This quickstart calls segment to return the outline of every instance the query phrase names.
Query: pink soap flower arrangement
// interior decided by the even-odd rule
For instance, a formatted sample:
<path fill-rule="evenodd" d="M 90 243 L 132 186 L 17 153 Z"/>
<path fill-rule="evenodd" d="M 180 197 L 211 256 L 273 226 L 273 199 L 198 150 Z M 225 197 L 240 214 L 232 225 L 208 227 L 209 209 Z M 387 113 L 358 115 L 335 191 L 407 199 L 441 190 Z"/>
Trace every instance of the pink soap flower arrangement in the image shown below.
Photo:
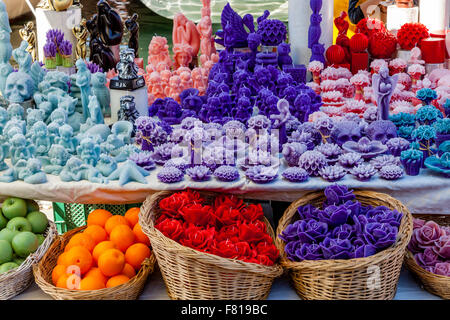
<path fill-rule="evenodd" d="M 425 221 L 421 219 L 414 219 L 413 228 L 413 234 L 410 242 L 408 248 L 414 256 L 415 260 L 419 266 L 432 273 L 443 276 L 450 276 L 450 228 L 442 226 L 433 221 Z"/>
<path fill-rule="evenodd" d="M 312 73 L 313 77 L 313 81 L 318 84 L 320 84 L 320 75 L 324 67 L 323 63 L 319 61 L 311 61 L 308 66 L 308 71 Z"/>

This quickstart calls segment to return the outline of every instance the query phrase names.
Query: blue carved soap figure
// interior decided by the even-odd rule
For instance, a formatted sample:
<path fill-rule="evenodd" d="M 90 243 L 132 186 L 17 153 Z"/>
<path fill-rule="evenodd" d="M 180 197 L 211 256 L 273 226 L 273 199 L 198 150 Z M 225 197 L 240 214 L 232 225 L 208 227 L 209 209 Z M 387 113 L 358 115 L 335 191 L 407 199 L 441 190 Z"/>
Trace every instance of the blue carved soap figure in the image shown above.
<path fill-rule="evenodd" d="M 25 169 L 27 165 L 27 161 L 23 159 L 21 159 L 17 161 L 17 162 L 14 166 L 6 170 L 0 177 L 0 182 L 4 182 L 8 183 L 13 182 L 19 179 L 19 174 Z"/>
<path fill-rule="evenodd" d="M 89 97 L 89 103 L 88 107 L 90 116 L 89 117 L 93 125 L 96 124 L 104 124 L 104 120 L 100 104 L 96 96 L 94 95 L 93 95 Z"/>
<path fill-rule="evenodd" d="M 45 121 L 44 113 L 42 110 L 38 109 L 27 109 L 26 121 L 27 131 L 27 132 L 30 131 L 34 124 L 39 121 Z"/>
<path fill-rule="evenodd" d="M 68 152 L 65 147 L 59 144 L 53 144 L 50 149 L 48 154 L 50 159 L 50 164 L 47 165 L 43 167 L 43 169 L 47 174 L 58 175 L 59 175 L 63 168 L 66 164 L 71 155 Z"/>
<path fill-rule="evenodd" d="M 53 140 L 57 137 L 59 136 L 59 128 L 65 124 L 67 124 L 68 119 L 66 110 L 62 108 L 57 108 L 51 113 L 50 120 L 51 121 L 48 127 L 49 133 L 51 136 Z"/>
<path fill-rule="evenodd" d="M 9 23 L 9 19 L 7 9 L 5 3 L 2 1 L 0 1 L 0 62 L 6 63 L 10 60 L 12 51 L 12 47 L 10 41 L 10 35 L 12 31 Z"/>
<path fill-rule="evenodd" d="M 24 114 L 25 116 L 25 111 L 23 107 L 20 104 L 16 103 L 11 103 L 8 108 L 7 110 L 8 114 L 10 120 L 15 119 L 19 120 L 23 120 L 25 119 Z"/>
<path fill-rule="evenodd" d="M 41 66 L 39 61 L 36 61 L 32 64 L 30 74 L 34 82 L 34 91 L 37 91 L 38 89 L 38 84 L 42 82 L 40 81 L 43 81 L 47 73 Z"/>
<path fill-rule="evenodd" d="M 4 97 L 5 95 L 6 81 L 9 75 L 13 72 L 13 68 L 11 64 L 8 62 L 6 63 L 0 63 L 0 92 Z M 0 48 L 1 48 L 1 44 L 0 43 Z"/>
<path fill-rule="evenodd" d="M 47 182 L 47 178 L 45 172 L 42 171 L 42 164 L 40 160 L 36 158 L 31 158 L 27 160 L 27 164 L 25 168 L 19 172 L 18 177 L 21 181 L 22 180 L 27 183 L 32 184 L 40 184 L 45 183 Z"/>
<path fill-rule="evenodd" d="M 96 96 L 100 104 L 102 112 L 104 116 L 111 116 L 110 101 L 110 92 L 106 85 L 107 80 L 106 77 L 106 73 L 98 72 L 92 75 L 91 83 L 92 85 L 92 94 Z"/>
<path fill-rule="evenodd" d="M 74 156 L 72 156 L 67 162 L 65 166 L 63 168 L 60 173 L 60 177 L 62 181 L 66 182 L 75 181 L 79 181 L 83 179 L 83 174 L 82 170 L 81 170 L 84 165 L 83 161 L 80 159 Z"/>
<path fill-rule="evenodd" d="M 83 162 L 89 165 L 95 166 L 100 156 L 100 145 L 91 137 L 89 136 L 81 140 L 79 145 L 77 148 L 77 154 L 81 159 Z"/>
<path fill-rule="evenodd" d="M 78 112 L 77 113 L 75 109 L 77 104 L 77 99 L 69 97 L 67 97 L 60 103 L 59 107 L 65 110 L 66 110 L 68 117 L 67 123 L 73 128 L 75 134 L 76 134 L 80 131 L 80 127 L 81 125 L 84 121 L 83 115 Z"/>
<path fill-rule="evenodd" d="M 9 168 L 8 166 L 4 161 L 9 155 L 9 146 L 5 143 L 1 143 L 0 146 L 0 171 L 3 171 L 8 169 Z"/>
<path fill-rule="evenodd" d="M 9 116 L 7 110 L 2 107 L 0 107 L 0 135 L 4 134 L 3 133 L 3 130 L 7 123 L 9 119 Z"/>
<path fill-rule="evenodd" d="M 117 122 L 113 124 L 111 130 L 111 134 L 119 139 L 124 143 L 122 144 L 131 144 L 132 142 L 133 124 L 128 121 L 117 121 Z"/>
<path fill-rule="evenodd" d="M 60 145 L 66 149 L 68 153 L 73 154 L 76 152 L 76 149 L 78 145 L 78 141 L 76 137 L 73 136 L 74 132 L 72 127 L 68 124 L 64 124 L 58 129 L 59 135 L 55 140 L 55 143 L 59 145 Z"/>
<path fill-rule="evenodd" d="M 81 59 L 76 61 L 76 66 L 78 70 L 76 78 L 76 85 L 80 88 L 81 92 L 81 96 L 83 111 L 83 116 L 85 122 L 89 116 L 88 103 L 89 105 L 89 97 L 91 94 L 91 73 L 87 67 L 85 62 Z"/>
<path fill-rule="evenodd" d="M 34 93 L 34 84 L 33 80 L 30 75 L 21 71 L 13 72 L 7 77 L 5 89 L 5 96 L 7 100 L 11 103 L 21 103 L 27 101 L 31 99 Z"/>
<path fill-rule="evenodd" d="M 81 93 L 81 89 L 77 86 L 76 81 L 76 74 L 72 74 L 70 77 L 70 81 L 71 85 L 70 90 L 70 97 L 77 99 L 76 110 L 78 112 L 82 112 Z M 92 90 L 94 90 L 94 87 L 91 87 Z"/>
<path fill-rule="evenodd" d="M 106 177 L 110 176 L 112 172 L 114 172 L 117 168 L 117 164 L 115 160 L 110 156 L 106 154 L 101 154 L 98 162 L 96 166 L 96 169 L 105 177 Z"/>
<path fill-rule="evenodd" d="M 16 134 L 12 137 L 11 141 L 10 150 L 11 161 L 14 166 L 20 159 L 24 159 L 26 160 L 33 157 L 35 152 L 34 153 L 35 149 L 34 146 L 27 140 L 23 134 Z"/>
<path fill-rule="evenodd" d="M 12 53 L 14 60 L 18 63 L 19 67 L 19 71 L 25 73 L 30 74 L 31 70 L 32 61 L 32 57 L 26 49 L 28 48 L 28 42 L 26 41 L 22 41 L 19 47 L 13 50 Z"/>
<path fill-rule="evenodd" d="M 53 107 L 51 103 L 47 101 L 43 101 L 37 105 L 38 110 L 39 110 L 43 113 L 44 117 L 44 122 L 49 123 L 50 121 L 50 117 L 52 110 L 53 112 Z"/>
<path fill-rule="evenodd" d="M 33 143 L 35 147 L 35 152 L 36 156 L 47 156 L 48 152 L 50 149 L 51 145 L 51 141 L 49 135 L 49 133 L 47 127 L 44 122 L 40 121 L 37 121 L 33 126 L 31 130 L 31 140 Z"/>
<path fill-rule="evenodd" d="M 3 129 L 3 137 L 4 135 L 7 139 L 8 144 L 9 143 L 13 136 L 17 133 L 19 133 L 25 135 L 26 133 L 26 126 L 25 121 L 16 119 L 13 119 L 8 121 Z"/>

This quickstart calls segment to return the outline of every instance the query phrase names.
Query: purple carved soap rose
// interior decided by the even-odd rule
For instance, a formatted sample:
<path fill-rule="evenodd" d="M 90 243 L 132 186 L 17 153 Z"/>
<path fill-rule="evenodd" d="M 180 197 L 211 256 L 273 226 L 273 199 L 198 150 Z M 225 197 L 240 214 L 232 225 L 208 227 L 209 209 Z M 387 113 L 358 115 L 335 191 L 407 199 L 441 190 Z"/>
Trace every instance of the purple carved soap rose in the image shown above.
<path fill-rule="evenodd" d="M 347 206 L 341 205 L 342 206 L 329 205 L 331 206 L 327 206 L 324 210 L 318 212 L 318 217 L 319 221 L 323 222 L 333 227 L 343 224 L 347 222 L 348 218 L 351 214 L 351 210 L 346 207 Z"/>
<path fill-rule="evenodd" d="M 450 277 L 450 262 L 439 262 L 434 266 L 433 273 L 444 276 Z"/>
<path fill-rule="evenodd" d="M 436 242 L 435 240 L 435 246 L 431 248 L 438 254 L 438 255 L 444 259 L 450 259 L 450 235 L 445 235 L 440 237 Z"/>
<path fill-rule="evenodd" d="M 328 225 L 323 222 L 319 222 L 313 219 L 303 220 L 299 222 L 297 231 L 299 240 L 300 240 L 304 243 L 312 243 L 316 242 L 317 243 L 324 239 L 328 232 Z"/>
<path fill-rule="evenodd" d="M 413 218 L 413 229 L 421 228 L 426 222 L 425 220 L 417 218 Z"/>
<path fill-rule="evenodd" d="M 355 229 L 352 225 L 348 224 L 342 224 L 333 229 L 332 233 L 331 231 L 331 236 L 334 238 L 343 240 L 345 239 L 352 240 L 352 239 L 355 235 Z"/>
<path fill-rule="evenodd" d="M 320 210 L 310 204 L 309 204 L 302 206 L 298 207 L 297 211 L 299 215 L 302 220 L 311 219 L 317 219 L 318 215 L 318 213 Z"/>
<path fill-rule="evenodd" d="M 350 240 L 344 239 L 345 240 L 336 239 L 332 239 L 328 237 L 320 244 L 322 249 L 323 255 L 325 259 L 349 259 L 353 257 L 353 246 Z"/>
<path fill-rule="evenodd" d="M 348 190 L 348 187 L 335 184 L 334 185 L 328 186 L 324 191 L 324 193 L 327 199 L 326 202 L 327 205 L 339 205 L 345 203 L 346 201 L 355 199 L 355 195 L 353 194 L 353 190 Z"/>
<path fill-rule="evenodd" d="M 320 245 L 313 243 L 314 244 L 304 243 L 295 251 L 295 255 L 300 261 L 305 260 L 319 260 L 323 259 L 322 249 Z"/>
<path fill-rule="evenodd" d="M 302 243 L 301 241 L 297 240 L 293 241 L 288 241 L 285 247 L 285 250 L 287 257 L 288 258 L 293 261 L 298 261 L 298 259 L 295 254 L 298 248 L 299 249 L 301 247 Z M 281 236 L 280 237 L 281 239 Z"/>
<path fill-rule="evenodd" d="M 440 262 L 439 257 L 433 250 L 432 248 L 427 248 L 422 252 L 415 254 L 414 257 L 415 261 L 422 267 L 434 266 L 437 262 Z"/>
<path fill-rule="evenodd" d="M 367 257 L 373 255 L 377 252 L 377 248 L 371 244 L 367 244 L 363 239 L 360 238 L 355 240 L 353 244 L 355 249 L 353 258 L 358 258 Z"/>
<path fill-rule="evenodd" d="M 381 223 L 376 222 L 372 223 L 367 223 L 364 228 L 364 238 L 367 243 L 373 245 L 379 249 L 383 249 L 388 247 L 395 243 L 397 237 L 398 229 L 386 223 Z"/>
<path fill-rule="evenodd" d="M 385 206 L 378 206 L 367 211 L 366 216 L 373 222 L 388 223 L 393 226 L 399 228 L 401 223 L 401 221 L 403 214 L 398 212 L 397 210 L 392 210 Z"/>
<path fill-rule="evenodd" d="M 301 220 L 298 220 L 293 223 L 288 225 L 284 231 L 279 235 L 280 239 L 281 239 L 286 242 L 291 242 L 295 241 L 299 239 L 298 235 L 299 233 L 299 231 L 298 231 Z"/>
<path fill-rule="evenodd" d="M 440 227 L 436 222 L 432 221 L 427 221 L 422 227 L 413 231 L 413 236 L 417 242 L 419 247 L 425 249 L 434 246 L 435 242 L 445 235 L 445 231 L 442 229 Z"/>

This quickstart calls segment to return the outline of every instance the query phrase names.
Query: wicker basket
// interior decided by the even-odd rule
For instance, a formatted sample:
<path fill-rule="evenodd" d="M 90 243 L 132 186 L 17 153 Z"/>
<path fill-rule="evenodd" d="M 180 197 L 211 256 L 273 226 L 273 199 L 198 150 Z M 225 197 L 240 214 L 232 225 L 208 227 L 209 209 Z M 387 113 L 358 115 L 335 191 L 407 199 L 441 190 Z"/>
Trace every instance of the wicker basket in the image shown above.
<path fill-rule="evenodd" d="M 44 234 L 45 236 L 45 240 L 34 253 L 30 254 L 25 260 L 17 269 L 13 269 L 0 275 L 0 299 L 4 300 L 9 299 L 21 293 L 29 287 L 34 280 L 32 267 L 38 263 L 49 248 L 57 235 L 57 231 L 56 226 L 53 222 L 49 221 L 49 224 Z"/>
<path fill-rule="evenodd" d="M 423 285 L 425 289 L 431 293 L 439 296 L 445 299 L 450 299 L 450 277 L 435 274 L 425 270 L 417 264 L 411 252 L 407 250 L 405 258 L 405 263 L 407 267 L 420 281 Z M 443 226 L 450 226 L 450 216 L 426 215 L 418 215 L 414 217 L 428 221 L 432 220 L 439 224 Z"/>
<path fill-rule="evenodd" d="M 57 287 L 52 284 L 52 270 L 56 265 L 59 255 L 63 252 L 66 245 L 72 236 L 86 228 L 85 226 L 72 230 L 61 236 L 58 236 L 39 264 L 35 265 L 33 269 L 36 282 L 43 291 L 57 300 L 135 300 L 141 293 L 148 277 L 154 270 L 156 260 L 153 254 L 143 262 L 142 266 L 137 275 L 125 283 L 115 287 L 96 290 L 71 290 Z"/>
<path fill-rule="evenodd" d="M 249 300 L 264 299 L 268 296 L 274 279 L 282 274 L 283 270 L 280 265 L 266 266 L 252 263 L 248 263 L 238 260 L 224 258 L 216 255 L 205 253 L 186 247 L 167 237 L 154 227 L 154 222 L 160 213 L 159 202 L 164 198 L 170 196 L 174 192 L 164 191 L 149 196 L 141 208 L 139 219 L 143 232 L 150 238 L 167 290 L 168 294 L 171 299 L 205 300 L 209 299 L 222 300 Z M 198 192 L 210 202 L 216 197 L 216 192 Z M 274 232 L 266 220 L 269 233 L 274 237 Z"/>
<path fill-rule="evenodd" d="M 345 260 L 325 260 L 294 262 L 287 259 L 284 251 L 285 243 L 277 236 L 276 243 L 280 251 L 282 266 L 289 271 L 295 290 L 302 299 L 311 300 L 340 300 L 349 299 L 353 300 L 364 299 L 392 299 L 395 295 L 405 251 L 412 234 L 412 216 L 406 207 L 399 201 L 385 194 L 368 191 L 354 191 L 357 200 L 366 205 L 378 206 L 382 205 L 398 211 L 404 214 L 399 230 L 397 242 L 391 247 L 369 257 Z M 299 206 L 310 204 L 320 208 L 325 198 L 324 193 L 321 191 L 308 194 L 291 204 L 280 219 L 277 231 L 278 236 L 292 222 Z"/>

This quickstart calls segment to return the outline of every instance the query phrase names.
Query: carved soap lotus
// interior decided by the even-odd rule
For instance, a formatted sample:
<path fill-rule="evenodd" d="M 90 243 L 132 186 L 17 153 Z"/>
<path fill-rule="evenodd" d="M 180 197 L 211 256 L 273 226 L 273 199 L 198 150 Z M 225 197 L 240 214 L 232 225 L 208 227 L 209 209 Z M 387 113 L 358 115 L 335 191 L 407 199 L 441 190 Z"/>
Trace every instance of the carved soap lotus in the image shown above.
<path fill-rule="evenodd" d="M 345 150 L 349 152 L 355 152 L 360 154 L 364 158 L 369 159 L 374 157 L 387 151 L 387 147 L 379 141 L 372 141 L 366 137 L 362 137 L 358 142 L 350 141 L 345 142 L 342 147 Z"/>

